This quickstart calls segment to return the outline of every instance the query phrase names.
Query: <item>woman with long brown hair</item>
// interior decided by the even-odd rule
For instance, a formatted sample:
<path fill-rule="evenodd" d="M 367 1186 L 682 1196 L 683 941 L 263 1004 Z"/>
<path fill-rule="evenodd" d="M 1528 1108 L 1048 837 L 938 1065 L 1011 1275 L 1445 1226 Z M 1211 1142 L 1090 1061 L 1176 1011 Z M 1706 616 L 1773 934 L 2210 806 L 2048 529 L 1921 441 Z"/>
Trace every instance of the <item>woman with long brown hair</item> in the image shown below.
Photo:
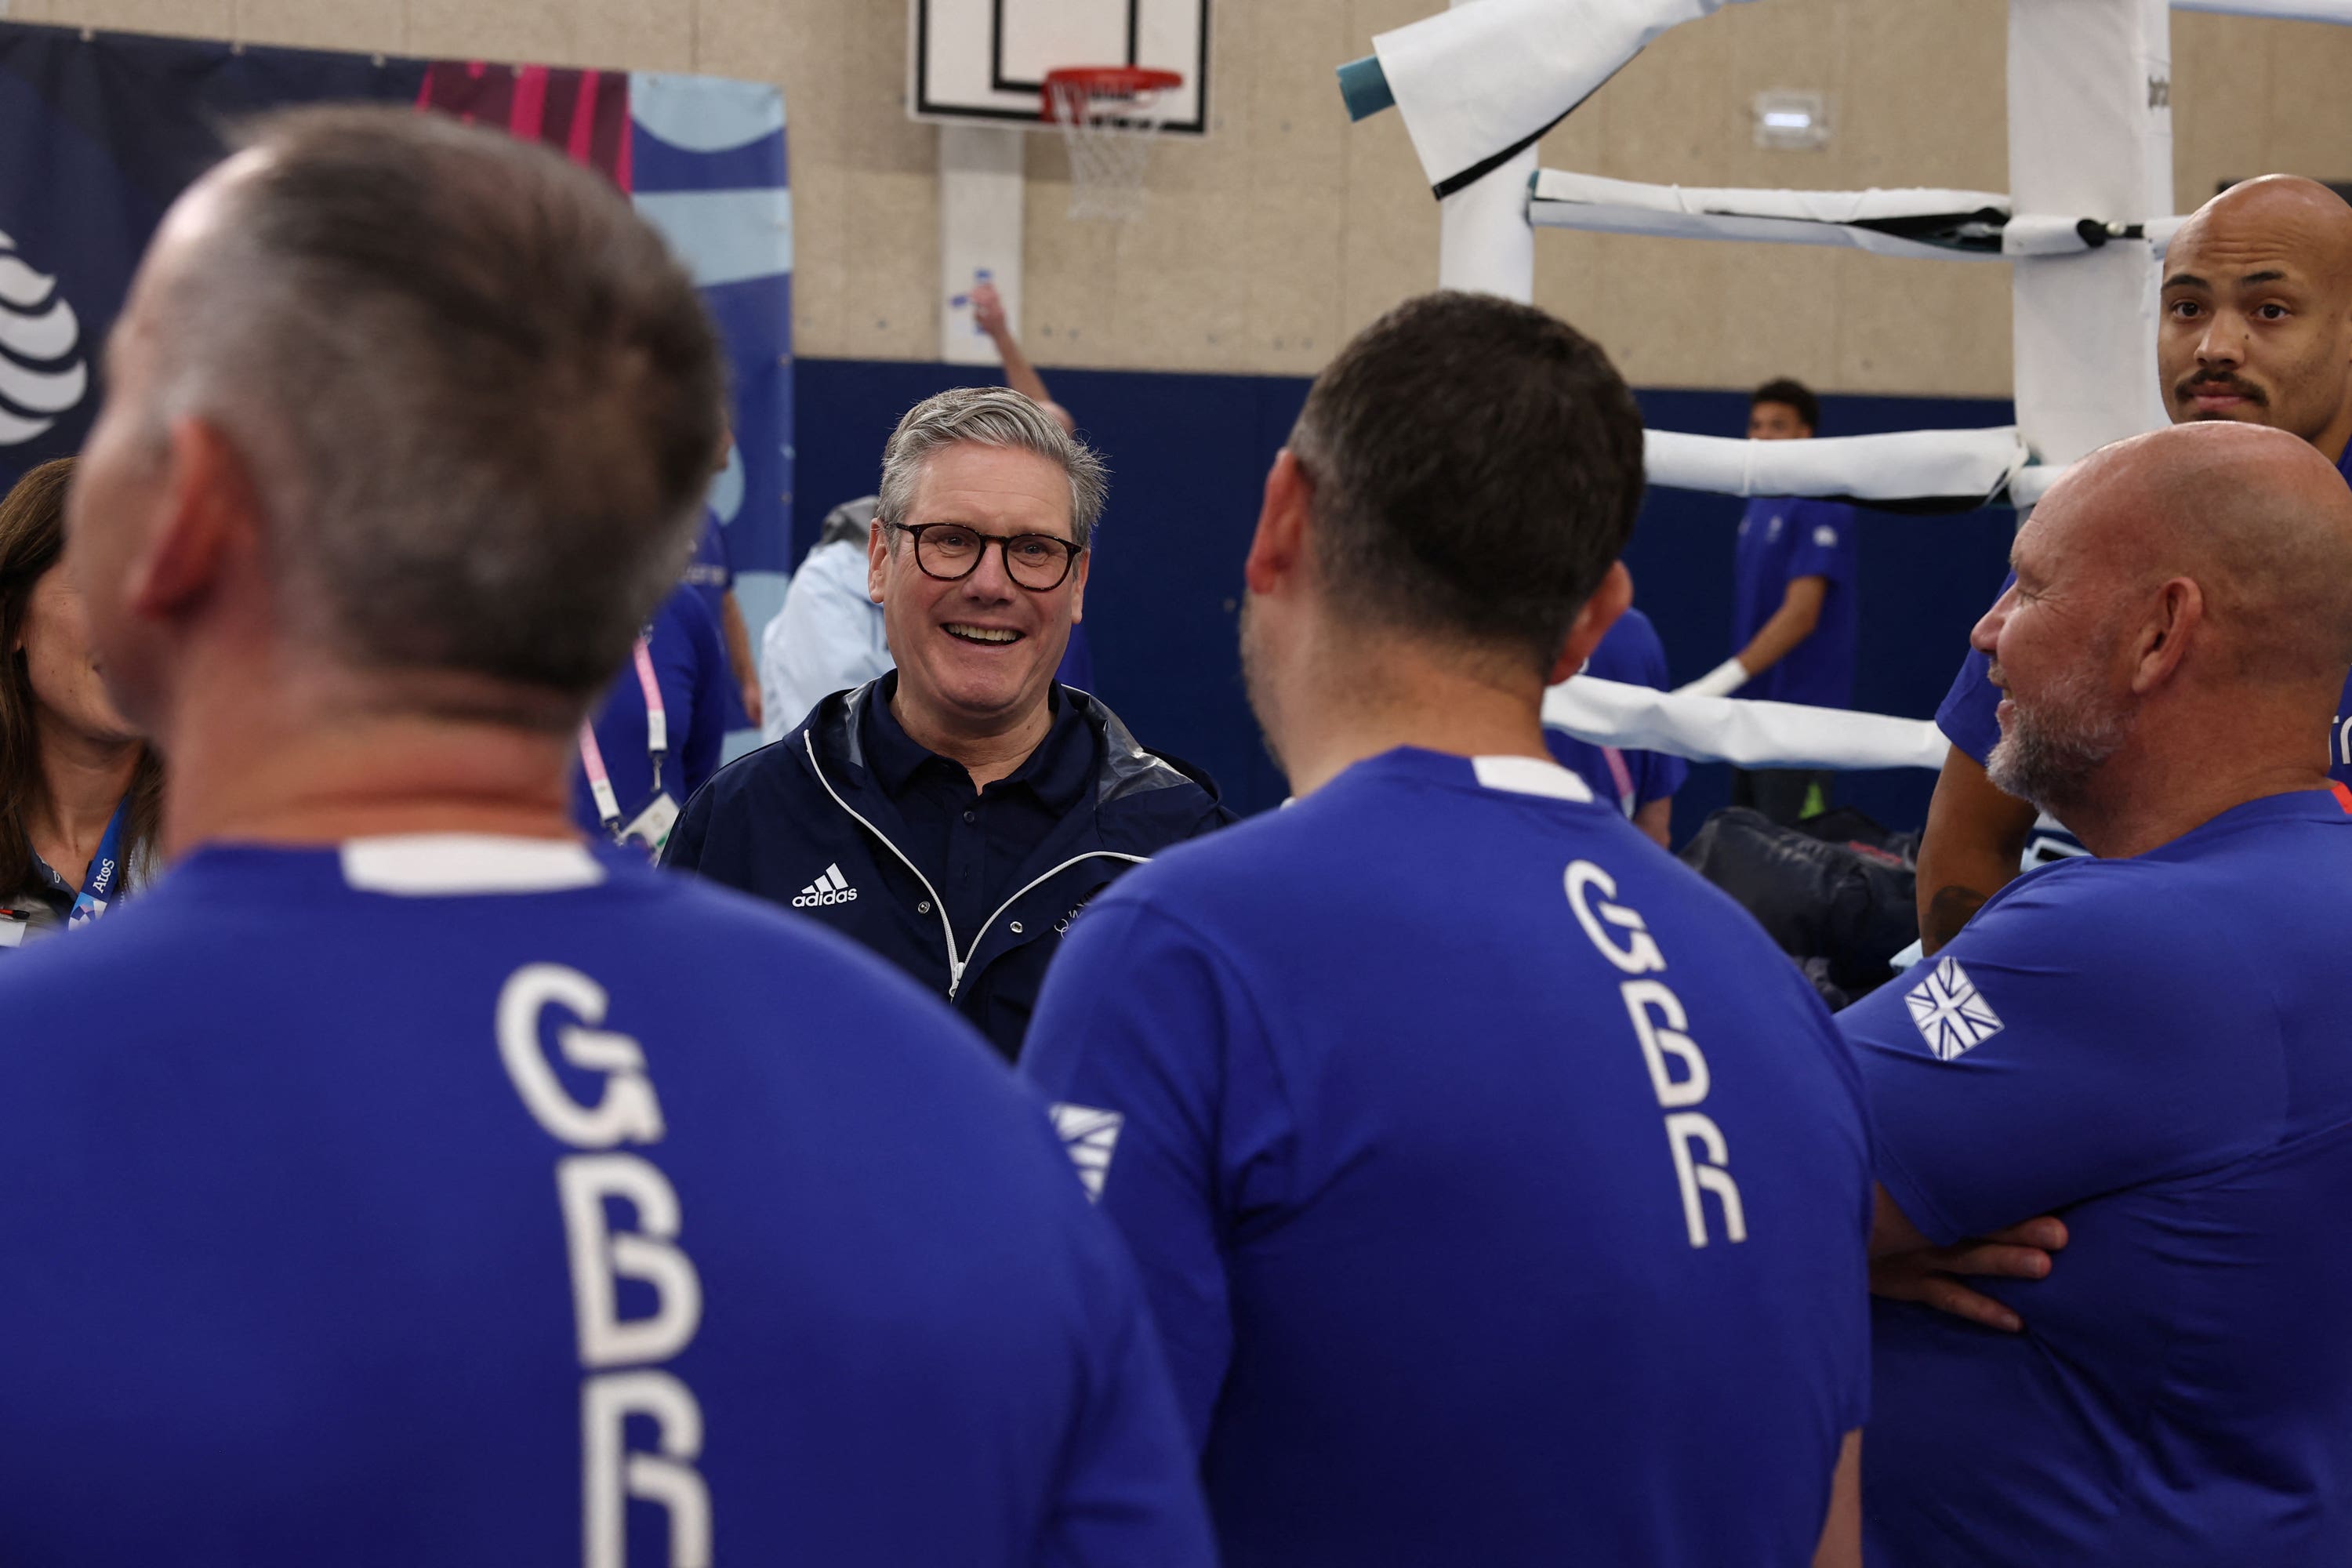
<path fill-rule="evenodd" d="M 93 920 L 148 878 L 163 780 L 159 761 L 108 698 L 89 646 L 83 601 L 61 568 L 64 502 L 76 459 L 64 457 L 32 468 L 0 502 L 0 950 Z"/>

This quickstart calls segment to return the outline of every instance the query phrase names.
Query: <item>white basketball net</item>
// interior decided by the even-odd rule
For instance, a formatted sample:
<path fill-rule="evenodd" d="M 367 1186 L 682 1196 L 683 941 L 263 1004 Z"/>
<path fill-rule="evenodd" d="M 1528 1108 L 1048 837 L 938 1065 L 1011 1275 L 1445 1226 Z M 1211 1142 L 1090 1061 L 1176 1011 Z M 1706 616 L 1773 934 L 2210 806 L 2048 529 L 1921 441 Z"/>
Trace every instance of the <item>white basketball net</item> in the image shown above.
<path fill-rule="evenodd" d="M 1053 82 L 1046 89 L 1051 116 L 1067 147 L 1071 177 L 1070 218 L 1128 223 L 1141 215 L 1146 196 L 1143 177 L 1152 143 L 1165 119 L 1162 89 L 1108 90 L 1089 85 Z"/>

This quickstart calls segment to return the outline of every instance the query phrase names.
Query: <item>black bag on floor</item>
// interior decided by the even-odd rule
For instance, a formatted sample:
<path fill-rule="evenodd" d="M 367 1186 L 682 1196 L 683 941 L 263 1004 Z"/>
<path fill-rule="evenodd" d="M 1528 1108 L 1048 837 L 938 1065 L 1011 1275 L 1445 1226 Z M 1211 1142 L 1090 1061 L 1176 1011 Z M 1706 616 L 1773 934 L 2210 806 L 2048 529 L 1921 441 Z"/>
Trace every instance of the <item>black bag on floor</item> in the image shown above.
<path fill-rule="evenodd" d="M 1891 836 L 1860 813 L 1846 811 L 1811 819 L 1801 829 L 1779 826 L 1754 810 L 1734 807 L 1714 813 L 1678 857 L 1749 910 L 1779 946 L 1801 964 L 1832 1008 L 1843 1005 L 1893 977 L 1888 960 L 1917 938 L 1911 836 Z"/>

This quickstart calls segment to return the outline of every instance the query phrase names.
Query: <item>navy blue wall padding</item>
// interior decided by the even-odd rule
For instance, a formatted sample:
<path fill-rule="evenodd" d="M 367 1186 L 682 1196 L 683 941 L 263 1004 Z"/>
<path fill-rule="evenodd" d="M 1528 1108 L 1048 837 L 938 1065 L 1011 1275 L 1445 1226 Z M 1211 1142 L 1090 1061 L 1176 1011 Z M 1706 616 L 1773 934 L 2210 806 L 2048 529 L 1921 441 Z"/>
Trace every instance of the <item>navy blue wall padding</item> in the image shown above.
<path fill-rule="evenodd" d="M 1243 692 L 1235 642 L 1241 566 L 1258 510 L 1265 473 L 1305 399 L 1306 378 L 1050 370 L 1053 391 L 1112 466 L 1111 500 L 1097 539 L 1086 613 L 1102 699 L 1146 742 L 1210 770 L 1236 810 L 1252 813 L 1278 804 L 1285 785 L 1263 749 Z M 1930 718 L 1961 658 L 1969 630 L 2000 588 L 2015 514 L 2005 509 L 1940 518 L 1864 513 L 1858 708 Z M 969 366 L 802 358 L 796 363 L 795 553 L 805 551 L 830 507 L 877 489 L 881 448 L 902 412 L 922 397 L 952 385 L 995 379 Z M 1635 575 L 1637 601 L 1659 627 L 1676 682 L 1704 675 L 1730 653 L 1732 538 L 1742 503 L 1734 499 L 1663 489 L 1651 493 L 1626 562 Z M 1825 396 L 1824 435 L 2009 424 L 2011 405 L 1997 400 Z M 1740 392 L 1643 392 L 1645 418 L 1652 427 L 1729 436 L 1744 434 L 1748 399 Z M 1838 797 L 1897 829 L 1921 824 L 1934 776 L 1921 769 L 1843 775 Z M 1677 842 L 1727 800 L 1727 770 L 1700 765 L 1675 803 Z"/>

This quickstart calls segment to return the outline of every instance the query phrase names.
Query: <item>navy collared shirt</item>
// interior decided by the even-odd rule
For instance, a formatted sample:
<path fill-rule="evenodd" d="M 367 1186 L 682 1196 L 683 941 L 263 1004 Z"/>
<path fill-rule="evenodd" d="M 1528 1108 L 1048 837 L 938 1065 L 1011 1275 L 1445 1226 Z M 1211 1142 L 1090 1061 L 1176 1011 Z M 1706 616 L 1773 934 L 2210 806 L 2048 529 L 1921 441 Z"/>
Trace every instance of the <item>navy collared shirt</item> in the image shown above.
<path fill-rule="evenodd" d="M 898 679 L 894 670 L 870 686 L 859 719 L 863 749 L 872 777 L 898 807 L 904 825 L 903 848 L 933 881 L 960 942 L 971 942 L 992 914 L 1019 889 L 1014 879 L 1063 818 L 1080 803 L 1097 770 L 1096 738 L 1075 704 L 1063 700 L 1058 688 L 1048 692 L 1053 723 L 1042 742 L 1014 773 L 978 790 L 962 764 L 930 752 L 908 735 L 889 708 Z"/>

